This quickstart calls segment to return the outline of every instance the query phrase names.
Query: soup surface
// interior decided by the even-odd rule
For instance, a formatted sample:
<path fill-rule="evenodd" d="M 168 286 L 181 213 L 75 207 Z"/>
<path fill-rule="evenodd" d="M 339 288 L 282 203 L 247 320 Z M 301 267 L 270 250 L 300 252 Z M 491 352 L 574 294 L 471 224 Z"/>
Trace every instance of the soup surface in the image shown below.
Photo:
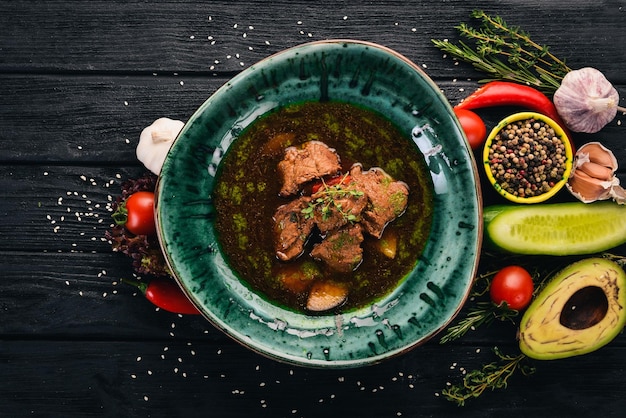
<path fill-rule="evenodd" d="M 433 207 L 432 181 L 424 160 L 414 143 L 407 138 L 389 121 L 375 112 L 349 104 L 338 102 L 306 102 L 285 107 L 266 114 L 250 125 L 231 146 L 220 165 L 213 198 L 217 211 L 216 227 L 219 241 L 230 265 L 250 288 L 272 302 L 293 310 L 306 312 L 310 282 L 301 291 L 285 284 L 285 278 L 315 270 L 315 275 L 340 283 L 349 289 L 347 297 L 335 310 L 344 312 L 364 306 L 390 293 L 414 267 L 425 245 L 430 229 Z M 381 240 L 368 235 L 362 244 L 363 260 L 355 270 L 347 273 L 331 271 L 310 256 L 310 248 L 320 240 L 313 236 L 306 245 L 308 250 L 294 260 L 283 262 L 276 255 L 273 217 L 278 207 L 293 199 L 279 196 L 282 186 L 277 167 L 288 147 L 301 145 L 309 141 L 319 141 L 335 149 L 341 160 L 341 170 L 346 174 L 354 163 L 362 164 L 364 171 L 378 166 L 396 180 L 404 182 L 409 188 L 408 202 L 405 212 L 387 225 Z M 380 246 L 388 237 L 397 242 L 392 258 Z"/>

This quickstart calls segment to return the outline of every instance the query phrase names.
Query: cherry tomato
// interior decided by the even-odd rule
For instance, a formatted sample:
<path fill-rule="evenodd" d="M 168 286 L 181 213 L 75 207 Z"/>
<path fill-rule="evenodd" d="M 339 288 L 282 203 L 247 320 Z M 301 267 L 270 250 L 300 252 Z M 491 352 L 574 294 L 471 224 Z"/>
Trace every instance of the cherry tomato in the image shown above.
<path fill-rule="evenodd" d="M 499 306 L 502 302 L 506 302 L 509 308 L 516 310 L 524 309 L 530 302 L 532 298 L 534 287 L 532 277 L 528 271 L 521 267 L 513 265 L 502 268 L 494 277 L 491 283 L 490 290 L 490 294 L 491 300 Z"/>
<path fill-rule="evenodd" d="M 136 235 L 153 235 L 156 231 L 156 225 L 154 215 L 154 193 L 147 191 L 140 191 L 134 193 L 126 199 L 126 201 L 122 204 L 123 208 L 120 212 L 125 212 L 125 220 L 122 216 L 115 220 L 120 224 L 123 224 L 127 230 Z"/>
<path fill-rule="evenodd" d="M 485 141 L 487 133 L 486 127 L 482 119 L 474 112 L 470 110 L 455 108 L 454 111 L 464 131 L 470 146 L 473 150 L 477 150 L 481 148 Z"/>

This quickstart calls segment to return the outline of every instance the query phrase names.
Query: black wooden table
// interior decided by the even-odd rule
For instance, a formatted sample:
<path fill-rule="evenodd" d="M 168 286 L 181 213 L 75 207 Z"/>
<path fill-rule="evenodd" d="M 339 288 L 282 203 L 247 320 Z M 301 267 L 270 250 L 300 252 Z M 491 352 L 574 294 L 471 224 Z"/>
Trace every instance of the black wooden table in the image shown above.
<path fill-rule="evenodd" d="M 158 310 L 118 279 L 133 274 L 127 257 L 112 252 L 104 235 L 111 222 L 109 209 L 123 182 L 146 172 L 134 155 L 140 131 L 162 115 L 185 121 L 204 100 L 234 75 L 272 53 L 308 41 L 331 38 L 350 38 L 372 41 L 393 48 L 416 62 L 437 82 L 453 105 L 475 88 L 480 75 L 465 64 L 456 64 L 431 45 L 430 38 L 456 40 L 455 24 L 468 21 L 471 8 L 481 8 L 523 28 L 574 67 L 596 66 L 626 95 L 626 1 L 508 1 L 385 1 L 381 2 L 305 1 L 43 1 L 5 0 L 0 3 L 0 379 L 0 416 L 217 416 L 315 417 L 320 416 L 388 417 L 449 416 L 623 416 L 626 412 L 626 336 L 620 335 L 610 345 L 583 357 L 534 363 L 538 370 L 531 376 L 513 375 L 507 389 L 488 393 L 460 408 L 439 396 L 446 385 L 459 383 L 464 373 L 495 360 L 494 345 L 511 354 L 517 351 L 514 325 L 497 322 L 444 346 L 432 341 L 400 357 L 372 367 L 346 370 L 313 370 L 273 362 L 237 345 L 200 317 L 185 317 Z M 626 129 L 622 114 L 597 135 L 574 135 L 577 145 L 596 139 L 611 148 L 626 167 Z M 501 115 L 495 110 L 481 114 L 490 125 Z"/>

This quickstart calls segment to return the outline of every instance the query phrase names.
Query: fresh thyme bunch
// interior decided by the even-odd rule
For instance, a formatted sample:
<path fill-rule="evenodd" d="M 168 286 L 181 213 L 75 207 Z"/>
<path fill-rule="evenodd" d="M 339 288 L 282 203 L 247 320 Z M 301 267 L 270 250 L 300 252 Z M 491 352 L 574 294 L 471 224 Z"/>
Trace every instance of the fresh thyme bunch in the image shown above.
<path fill-rule="evenodd" d="M 479 370 L 472 370 L 465 375 L 462 384 L 448 386 L 442 391 L 442 395 L 448 400 L 454 402 L 460 406 L 464 406 L 465 402 L 470 399 L 479 397 L 486 389 L 503 389 L 507 387 L 509 379 L 517 369 L 524 375 L 529 375 L 535 373 L 535 368 L 526 363 L 527 358 L 523 353 L 516 356 L 506 355 L 501 352 L 499 348 L 494 347 L 494 352 L 500 361 L 490 363 L 485 365 Z"/>
<path fill-rule="evenodd" d="M 463 61 L 470 63 L 478 70 L 487 73 L 490 77 L 479 82 L 486 82 L 497 80 L 505 80 L 529 85 L 549 95 L 553 94 L 560 85 L 562 78 L 571 70 L 565 63 L 550 52 L 548 46 L 535 43 L 528 34 L 516 26 L 509 26 L 500 16 L 491 16 L 481 10 L 476 10 L 471 13 L 472 18 L 478 19 L 481 23 L 477 29 L 463 22 L 455 27 L 467 42 L 461 41 L 455 44 L 446 40 L 438 40 L 432 39 L 433 44 L 443 51 Z"/>

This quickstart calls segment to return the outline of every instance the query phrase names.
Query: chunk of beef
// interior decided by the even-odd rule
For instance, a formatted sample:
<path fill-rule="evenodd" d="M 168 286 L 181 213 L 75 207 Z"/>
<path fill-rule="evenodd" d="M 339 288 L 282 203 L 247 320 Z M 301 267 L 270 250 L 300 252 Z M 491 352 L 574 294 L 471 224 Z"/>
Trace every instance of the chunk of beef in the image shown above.
<path fill-rule="evenodd" d="M 350 174 L 352 179 L 357 185 L 368 197 L 368 204 L 362 214 L 362 218 L 361 223 L 368 234 L 380 239 L 386 225 L 402 214 L 406 208 L 408 201 L 409 188 L 404 182 L 396 181 L 381 168 L 372 168 L 367 171 L 363 171 L 361 164 L 355 164 L 350 170 Z"/>
<path fill-rule="evenodd" d="M 331 186 L 323 187 L 311 197 L 314 202 L 321 198 L 322 202 L 317 205 L 314 212 L 314 220 L 320 231 L 323 234 L 340 227 L 351 221 L 358 222 L 362 212 L 368 203 L 368 199 L 364 192 L 358 189 L 355 183 L 351 182 L 347 185 L 341 184 Z"/>
<path fill-rule="evenodd" d="M 323 143 L 318 141 L 311 141 L 304 144 L 301 148 L 289 147 L 285 150 L 285 154 L 283 159 L 278 165 L 278 171 L 282 181 L 281 196 L 289 196 L 297 193 L 300 186 L 314 179 L 336 173 L 341 169 L 340 159 L 335 150 Z"/>
<path fill-rule="evenodd" d="M 274 222 L 274 229 L 276 237 L 275 242 L 275 248 L 277 257 L 285 262 L 291 260 L 302 254 L 307 240 L 314 226 L 314 219 L 309 219 L 302 213 L 302 209 L 309 207 L 310 197 L 301 197 L 286 204 L 279 207 L 275 213 L 273 218 Z"/>
<path fill-rule="evenodd" d="M 361 244 L 364 239 L 361 224 L 349 224 L 341 228 L 331 231 L 321 243 L 315 245 L 310 253 L 312 257 L 321 261 L 330 269 L 337 272 L 347 273 L 356 269 L 361 262 L 363 257 L 363 251 Z"/>

